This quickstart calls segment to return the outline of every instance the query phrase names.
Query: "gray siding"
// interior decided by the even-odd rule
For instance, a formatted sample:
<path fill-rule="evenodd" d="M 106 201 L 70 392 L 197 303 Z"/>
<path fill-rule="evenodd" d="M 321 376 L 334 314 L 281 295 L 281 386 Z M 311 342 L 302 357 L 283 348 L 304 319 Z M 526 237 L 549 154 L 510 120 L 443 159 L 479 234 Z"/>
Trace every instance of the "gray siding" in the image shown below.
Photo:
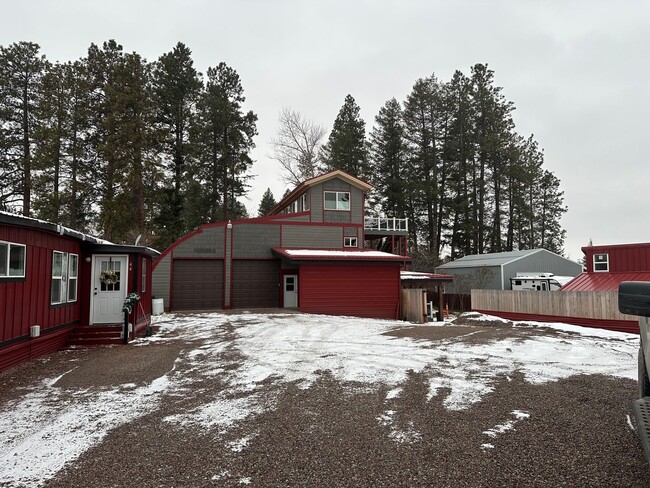
<path fill-rule="evenodd" d="M 152 298 L 163 298 L 165 308 L 169 307 L 170 293 L 170 282 L 171 260 L 171 254 L 169 254 L 158 261 L 157 265 L 152 274 Z"/>
<path fill-rule="evenodd" d="M 446 268 L 435 271 L 439 273 L 454 276 L 454 282 L 445 285 L 445 293 L 458 293 L 469 294 L 472 288 L 501 290 L 501 266 L 495 266 L 493 267 L 483 267 L 482 269 L 474 268 Z"/>
<path fill-rule="evenodd" d="M 578 276 L 582 271 L 581 265 L 549 252 L 542 251 L 520 259 L 508 264 L 504 265 L 504 290 L 511 290 L 511 283 L 510 278 L 514 277 L 519 273 L 535 274 L 542 273 L 552 273 L 559 276 Z"/>
<path fill-rule="evenodd" d="M 223 258 L 224 252 L 224 227 L 207 227 L 201 232 L 194 235 L 174 248 L 173 253 L 175 257 L 218 257 Z"/>
<path fill-rule="evenodd" d="M 233 258 L 272 258 L 271 248 L 280 246 L 280 224 L 241 224 L 233 226 Z M 305 229 L 304 225 L 298 227 Z"/>
<path fill-rule="evenodd" d="M 341 211 L 331 210 L 333 211 L 326 210 L 324 213 L 324 221 L 327 223 L 351 223 L 351 212 L 345 211 Z"/>
<path fill-rule="evenodd" d="M 346 191 L 350 192 L 350 211 L 325 211 L 324 221 L 330 223 L 351 223 L 362 224 L 364 215 L 364 204 L 363 191 L 341 180 L 336 178 L 315 186 L 310 189 L 310 205 L 312 217 L 312 222 L 319 222 L 323 221 L 323 207 L 324 191 Z"/>
<path fill-rule="evenodd" d="M 351 189 L 351 223 L 362 224 L 364 220 L 364 201 L 363 192 L 359 189 L 353 186 Z"/>
<path fill-rule="evenodd" d="M 323 189 L 322 185 L 318 185 L 312 188 L 311 188 L 309 193 L 311 218 L 312 222 L 322 222 L 323 214 Z"/>
<path fill-rule="evenodd" d="M 299 216 L 285 217 L 283 216 L 282 218 L 278 219 L 277 218 L 278 222 L 310 222 L 309 215 L 301 215 Z"/>
<path fill-rule="evenodd" d="M 466 284 L 472 282 L 480 285 L 473 288 L 500 290 L 511 290 L 510 278 L 514 277 L 519 273 L 528 273 L 532 274 L 545 273 L 552 273 L 559 276 L 577 276 L 582 270 L 580 265 L 558 255 L 543 250 L 520 258 L 503 265 L 503 283 L 501 277 L 501 266 L 490 266 L 485 268 L 493 270 L 493 273 L 489 280 L 482 281 L 478 279 L 480 266 L 470 267 L 454 268 L 452 262 L 435 270 L 439 273 L 451 275 L 460 277 L 456 282 L 446 286 L 446 292 L 451 293 L 458 293 L 458 288 L 464 288 L 461 283 Z M 467 289 L 459 292 L 469 292 Z"/>
<path fill-rule="evenodd" d="M 342 248 L 343 244 L 343 231 L 341 227 L 329 226 L 315 227 L 284 225 L 282 232 L 282 247 L 330 248 Z"/>

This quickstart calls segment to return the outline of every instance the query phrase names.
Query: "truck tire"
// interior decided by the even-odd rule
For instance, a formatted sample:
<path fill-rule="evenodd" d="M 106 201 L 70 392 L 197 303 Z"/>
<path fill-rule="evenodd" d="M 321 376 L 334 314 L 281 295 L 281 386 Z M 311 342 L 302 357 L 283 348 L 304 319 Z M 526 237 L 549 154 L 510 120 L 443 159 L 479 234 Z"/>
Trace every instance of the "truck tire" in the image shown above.
<path fill-rule="evenodd" d="M 650 380 L 648 376 L 648 372 L 645 364 L 645 360 L 642 345 L 639 349 L 638 358 L 638 377 L 639 397 L 642 398 L 650 395 Z"/>

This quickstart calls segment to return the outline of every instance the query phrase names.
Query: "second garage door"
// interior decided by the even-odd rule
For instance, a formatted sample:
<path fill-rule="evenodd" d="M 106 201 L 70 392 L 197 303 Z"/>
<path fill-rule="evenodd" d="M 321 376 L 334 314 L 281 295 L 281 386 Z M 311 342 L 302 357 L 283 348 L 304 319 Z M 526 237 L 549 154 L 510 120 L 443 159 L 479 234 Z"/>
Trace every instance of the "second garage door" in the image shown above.
<path fill-rule="evenodd" d="M 280 286 L 280 267 L 279 260 L 234 260 L 232 264 L 232 308 L 274 308 L 279 306 Z"/>
<path fill-rule="evenodd" d="M 208 310 L 221 309 L 223 302 L 223 260 L 209 260 L 183 259 L 173 261 L 172 300 L 172 309 L 177 311 L 186 310 Z"/>

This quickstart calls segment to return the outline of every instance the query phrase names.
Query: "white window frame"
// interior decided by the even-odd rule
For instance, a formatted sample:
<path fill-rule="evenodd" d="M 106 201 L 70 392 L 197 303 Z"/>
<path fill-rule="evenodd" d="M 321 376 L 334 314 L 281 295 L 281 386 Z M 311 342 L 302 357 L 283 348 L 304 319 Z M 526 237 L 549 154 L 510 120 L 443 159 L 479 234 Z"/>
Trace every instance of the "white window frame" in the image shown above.
<path fill-rule="evenodd" d="M 77 302 L 78 297 L 78 279 L 79 257 L 77 254 L 53 250 L 52 255 L 51 280 L 50 295 L 50 305 L 58 305 Z M 55 274 L 54 265 L 57 255 L 61 255 L 61 269 L 60 274 Z M 58 297 L 54 298 L 52 294 L 55 281 L 60 283 Z M 74 289 L 74 296 L 70 296 L 70 289 Z M 74 282 L 75 286 L 71 287 L 69 282 Z"/>
<path fill-rule="evenodd" d="M 303 193 L 299 198 L 298 212 L 302 212 L 307 211 L 309 210 L 307 200 L 307 193 Z"/>
<path fill-rule="evenodd" d="M 79 255 L 72 253 L 68 253 L 68 277 L 66 285 L 66 294 L 67 302 L 70 303 L 76 302 L 78 298 L 78 281 L 79 259 Z M 70 286 L 73 281 L 76 286 L 72 287 Z M 74 290 L 74 296 L 71 296 L 71 290 Z"/>
<path fill-rule="evenodd" d="M 324 191 L 323 206 L 324 210 L 341 211 L 350 211 L 350 191 Z M 327 194 L 335 194 L 335 199 L 334 204 L 335 208 L 328 208 Z M 345 199 L 344 195 L 347 195 L 347 200 Z"/>
<path fill-rule="evenodd" d="M 147 266 L 147 260 L 146 258 L 142 258 L 141 263 L 142 269 L 141 278 L 142 282 L 141 287 L 141 293 L 145 293 L 146 291 Z"/>
<path fill-rule="evenodd" d="M 593 255 L 593 271 L 596 272 L 609 272 L 609 258 L 608 253 L 599 253 Z M 602 261 L 598 261 L 596 257 L 603 256 L 604 256 L 606 260 Z M 597 269 L 597 265 L 603 265 L 604 263 L 605 269 Z"/>
<path fill-rule="evenodd" d="M 26 274 L 26 245 L 5 241 L 0 241 L 0 246 L 6 247 L 6 254 L 4 258 L 4 270 L 3 274 L 0 274 L 0 279 L 4 278 L 9 279 L 16 279 L 25 278 Z M 22 258 L 21 269 L 17 271 L 22 271 L 21 274 L 12 273 L 11 262 L 12 250 L 19 250 L 22 249 Z"/>
<path fill-rule="evenodd" d="M 344 247 L 350 247 L 354 248 L 358 247 L 358 238 L 355 236 L 348 236 L 344 237 Z"/>

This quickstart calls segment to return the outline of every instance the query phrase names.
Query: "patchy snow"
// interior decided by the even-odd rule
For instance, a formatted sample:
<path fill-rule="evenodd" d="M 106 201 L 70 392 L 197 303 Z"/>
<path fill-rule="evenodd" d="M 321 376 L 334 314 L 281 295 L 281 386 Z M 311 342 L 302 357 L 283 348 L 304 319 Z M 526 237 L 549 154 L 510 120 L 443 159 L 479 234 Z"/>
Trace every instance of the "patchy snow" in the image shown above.
<path fill-rule="evenodd" d="M 482 433 L 492 438 L 495 438 L 502 434 L 514 429 L 515 424 L 519 421 L 529 418 L 530 416 L 527 412 L 516 410 L 511 413 L 515 418 L 514 420 L 508 420 L 501 424 L 496 425 L 492 428 L 485 431 Z"/>
<path fill-rule="evenodd" d="M 452 338 L 434 342 L 383 334 L 409 324 L 397 321 L 282 313 L 265 314 L 244 312 L 235 314 L 211 313 L 179 315 L 167 314 L 153 317 L 154 325 L 160 327 L 156 335 L 134 341 L 134 345 L 145 347 L 175 343 L 183 346 L 172 370 L 144 386 L 131 383 L 97 389 L 63 389 L 55 386 L 61 377 L 43 379 L 28 389 L 16 400 L 7 402 L 0 407 L 0 485 L 39 486 L 104 438 L 112 430 L 158 408 L 163 395 L 190 396 L 198 383 L 217 377 L 227 386 L 216 395 L 202 397 L 199 405 L 167 417 L 165 421 L 179 425 L 191 425 L 225 433 L 240 421 L 276 407 L 264 385 L 270 383 L 295 382 L 306 389 L 326 370 L 339 380 L 358 382 L 356 388 L 377 389 L 379 385 L 388 385 L 387 403 L 400 396 L 409 370 L 423 374 L 429 384 L 428 399 L 444 394 L 443 403 L 449 410 L 464 410 L 493 390 L 498 382 L 520 372 L 530 383 L 545 383 L 578 374 L 600 374 L 635 379 L 638 336 L 628 334 L 554 324 L 539 324 L 557 329 L 557 334 L 473 344 Z M 387 410 L 377 419 L 395 442 L 417 442 L 421 436 L 409 422 L 397 428 L 395 410 Z M 504 433 L 526 418 L 526 412 L 514 411 L 509 419 L 485 432 L 491 438 Z M 227 446 L 235 452 L 246 447 L 250 439 L 244 438 Z M 484 321 L 496 318 L 473 315 Z M 493 445 L 485 443 L 480 448 L 491 449 Z M 74 351 L 66 353 L 74 362 Z M 215 479 L 226 475 L 222 471 Z"/>

